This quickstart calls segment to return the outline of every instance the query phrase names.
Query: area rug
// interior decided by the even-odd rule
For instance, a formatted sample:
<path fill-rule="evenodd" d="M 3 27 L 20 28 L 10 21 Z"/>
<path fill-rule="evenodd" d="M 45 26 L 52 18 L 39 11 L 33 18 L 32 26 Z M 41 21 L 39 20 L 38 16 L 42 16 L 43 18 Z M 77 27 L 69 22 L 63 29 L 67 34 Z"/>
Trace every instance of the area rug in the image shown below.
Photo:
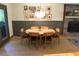
<path fill-rule="evenodd" d="M 79 48 L 79 39 L 68 39 L 69 41 L 73 43 L 73 44 Z"/>

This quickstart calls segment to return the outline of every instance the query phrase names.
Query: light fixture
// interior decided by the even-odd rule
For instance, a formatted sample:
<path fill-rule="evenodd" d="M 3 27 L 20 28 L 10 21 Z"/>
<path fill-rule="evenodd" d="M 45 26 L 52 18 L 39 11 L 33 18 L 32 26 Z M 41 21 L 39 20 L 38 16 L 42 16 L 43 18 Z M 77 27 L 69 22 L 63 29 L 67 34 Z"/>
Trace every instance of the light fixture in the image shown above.
<path fill-rule="evenodd" d="M 35 14 L 36 17 L 39 18 L 43 18 L 45 16 L 45 12 L 41 11 L 36 11 Z"/>
<path fill-rule="evenodd" d="M 36 11 L 35 14 L 36 17 L 41 19 L 42 18 L 45 16 L 45 12 L 41 10 L 41 4 L 40 6 L 40 10 Z"/>

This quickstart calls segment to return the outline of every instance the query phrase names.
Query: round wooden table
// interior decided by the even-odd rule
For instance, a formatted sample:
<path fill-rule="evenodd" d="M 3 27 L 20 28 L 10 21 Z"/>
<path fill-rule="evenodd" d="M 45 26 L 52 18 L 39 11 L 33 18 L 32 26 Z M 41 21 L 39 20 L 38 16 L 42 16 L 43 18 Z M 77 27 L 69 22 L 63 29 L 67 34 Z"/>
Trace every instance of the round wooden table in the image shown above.
<path fill-rule="evenodd" d="M 49 29 L 43 30 L 36 30 L 28 29 L 25 31 L 28 35 L 29 32 L 33 32 L 38 33 L 41 35 L 45 33 L 51 32 L 55 33 L 57 32 L 53 29 Z"/>
<path fill-rule="evenodd" d="M 44 33 L 53 32 L 51 33 L 55 33 L 57 32 L 53 29 L 47 29 L 45 30 L 46 29 L 42 30 L 44 29 L 40 30 L 35 29 L 37 30 L 32 29 L 28 29 L 24 31 L 28 34 L 31 32 L 39 33 L 40 35 L 40 48 L 41 46 L 41 38 Z"/>

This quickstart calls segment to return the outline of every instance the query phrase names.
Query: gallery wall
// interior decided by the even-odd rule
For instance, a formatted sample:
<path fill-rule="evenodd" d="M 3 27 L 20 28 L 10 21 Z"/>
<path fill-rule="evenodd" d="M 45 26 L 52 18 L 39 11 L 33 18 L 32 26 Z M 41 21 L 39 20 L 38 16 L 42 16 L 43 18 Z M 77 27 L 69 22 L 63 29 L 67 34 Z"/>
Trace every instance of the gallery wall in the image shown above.
<path fill-rule="evenodd" d="M 51 21 L 63 21 L 63 14 L 64 8 L 64 4 L 60 4 L 50 3 L 43 3 L 39 4 L 35 3 L 23 3 L 25 4 L 22 3 L 20 4 L 13 4 L 13 20 L 23 20 L 21 21 L 25 20 L 23 21 L 27 20 L 27 21 L 31 19 L 24 19 L 24 6 L 41 6 L 41 9 L 46 9 L 48 6 L 52 8 L 51 14 L 52 12 L 52 17 Z M 36 21 L 38 20 L 36 19 L 35 19 Z"/>

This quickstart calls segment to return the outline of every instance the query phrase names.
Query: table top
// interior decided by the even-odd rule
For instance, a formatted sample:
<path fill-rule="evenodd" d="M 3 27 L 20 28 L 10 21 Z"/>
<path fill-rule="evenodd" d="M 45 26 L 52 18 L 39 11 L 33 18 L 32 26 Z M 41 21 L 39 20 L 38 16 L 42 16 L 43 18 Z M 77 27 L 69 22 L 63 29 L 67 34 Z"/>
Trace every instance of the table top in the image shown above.
<path fill-rule="evenodd" d="M 40 33 L 38 34 L 43 34 L 49 32 L 51 32 L 55 33 L 57 32 L 53 29 L 49 29 L 43 30 L 44 29 L 40 30 L 30 29 L 28 29 L 24 32 L 28 33 L 31 32 Z"/>

